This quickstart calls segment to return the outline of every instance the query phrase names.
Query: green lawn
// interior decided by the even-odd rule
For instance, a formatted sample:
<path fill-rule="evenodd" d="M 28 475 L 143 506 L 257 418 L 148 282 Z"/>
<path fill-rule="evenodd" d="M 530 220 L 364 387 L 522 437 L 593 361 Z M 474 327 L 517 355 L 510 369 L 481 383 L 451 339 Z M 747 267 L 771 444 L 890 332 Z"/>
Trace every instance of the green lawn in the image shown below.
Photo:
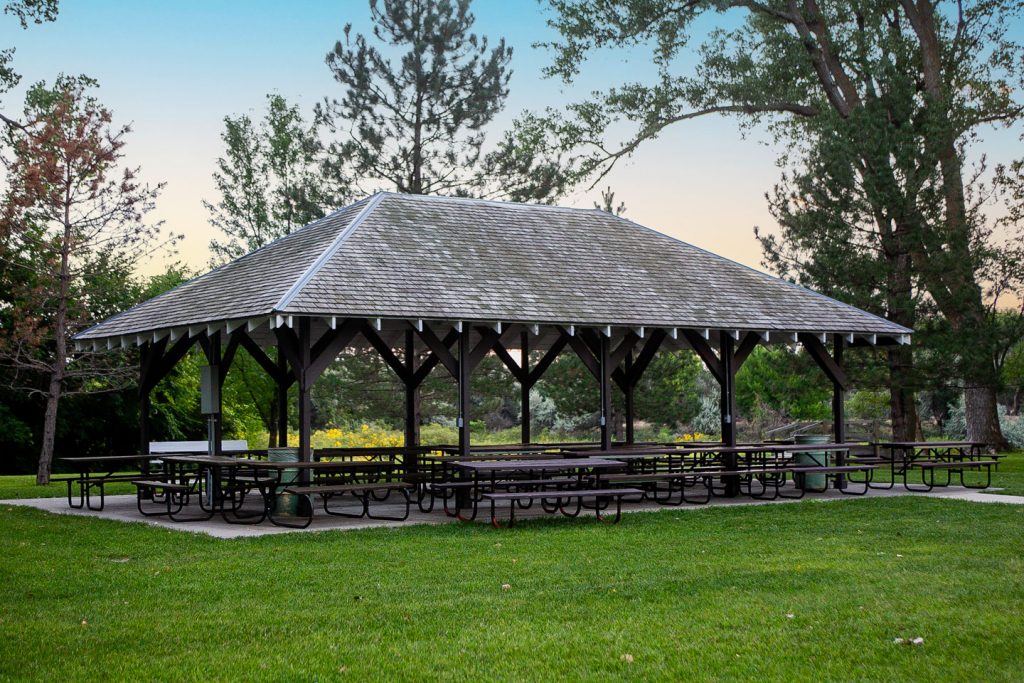
<path fill-rule="evenodd" d="M 626 515 L 619 526 L 605 526 L 588 519 L 528 522 L 509 532 L 478 525 L 418 526 L 392 530 L 298 534 L 227 541 L 146 526 L 53 515 L 0 503 L 1 573 L 5 585 L 0 600 L 0 680 L 128 679 L 135 680 L 688 680 L 1021 680 L 1024 656 L 1024 507 L 912 498 L 870 498 L 742 508 L 711 508 Z M 919 647 L 893 642 L 922 637 Z"/>

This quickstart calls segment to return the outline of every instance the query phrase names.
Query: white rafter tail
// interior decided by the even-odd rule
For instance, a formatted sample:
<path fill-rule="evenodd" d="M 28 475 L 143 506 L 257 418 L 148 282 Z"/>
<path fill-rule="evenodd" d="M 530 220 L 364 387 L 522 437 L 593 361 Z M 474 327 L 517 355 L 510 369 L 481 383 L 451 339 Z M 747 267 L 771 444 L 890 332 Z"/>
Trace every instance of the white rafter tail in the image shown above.
<path fill-rule="evenodd" d="M 377 332 L 382 331 L 383 324 L 382 319 L 378 317 L 373 320 L 373 326 Z"/>
<path fill-rule="evenodd" d="M 529 328 L 531 332 L 534 336 L 538 336 L 540 333 L 540 328 L 539 324 L 530 324 Z"/>
<path fill-rule="evenodd" d="M 789 342 L 794 344 L 798 342 L 799 338 L 798 333 L 794 332 L 785 332 L 785 337 Z"/>
<path fill-rule="evenodd" d="M 673 340 L 678 340 L 679 336 L 679 329 L 675 327 L 671 327 L 673 328 L 668 328 L 667 333 Z"/>
<path fill-rule="evenodd" d="M 875 346 L 877 342 L 877 335 L 875 334 L 870 334 L 865 337 L 870 345 Z"/>
<path fill-rule="evenodd" d="M 453 329 L 460 334 L 464 331 L 464 321 L 458 320 L 459 321 L 454 321 L 453 325 Z"/>
<path fill-rule="evenodd" d="M 601 333 L 606 337 L 610 338 L 612 335 L 612 328 L 609 324 L 600 328 Z"/>
<path fill-rule="evenodd" d="M 640 326 L 638 327 L 633 327 L 632 329 L 635 334 L 640 338 L 645 338 L 645 326 Z"/>
<path fill-rule="evenodd" d="M 109 337 L 107 338 L 106 339 L 106 350 L 113 350 L 115 346 L 114 338 L 113 337 Z"/>
<path fill-rule="evenodd" d="M 827 343 L 827 339 L 828 335 L 827 334 L 822 332 L 816 335 L 821 343 L 823 344 Z"/>
<path fill-rule="evenodd" d="M 409 321 L 418 332 L 422 333 L 424 330 L 424 323 L 422 319 L 415 319 Z"/>
<path fill-rule="evenodd" d="M 911 335 L 907 334 L 900 334 L 899 337 L 899 345 L 907 345 L 911 344 Z"/>
<path fill-rule="evenodd" d="M 219 324 L 206 324 L 206 333 L 208 337 L 212 337 L 213 335 L 218 334 L 223 327 Z"/>
<path fill-rule="evenodd" d="M 503 325 L 501 321 L 496 322 L 491 325 L 495 332 L 496 332 L 500 335 L 502 333 L 503 329 Z"/>
<path fill-rule="evenodd" d="M 191 326 L 188 326 L 188 337 L 196 337 L 204 333 L 206 329 L 204 325 L 195 325 Z"/>
<path fill-rule="evenodd" d="M 121 335 L 119 339 L 120 347 L 121 349 L 125 349 L 129 347 L 133 344 L 133 337 L 130 335 Z"/>
<path fill-rule="evenodd" d="M 705 340 L 710 340 L 711 332 L 712 331 L 708 328 L 704 328 L 702 331 L 702 335 Z"/>
<path fill-rule="evenodd" d="M 97 352 L 101 350 L 101 346 L 98 340 L 93 340 L 91 343 L 91 347 L 93 352 Z"/>
<path fill-rule="evenodd" d="M 844 335 L 845 341 L 850 344 L 854 343 L 855 335 L 852 333 L 847 333 L 845 334 Z"/>
<path fill-rule="evenodd" d="M 187 335 L 188 331 L 188 327 L 174 327 L 169 330 L 169 341 L 174 342 L 182 338 Z"/>
<path fill-rule="evenodd" d="M 575 336 L 575 326 L 570 324 L 567 328 L 567 333 L 568 331 L 569 336 Z"/>
<path fill-rule="evenodd" d="M 224 326 L 225 332 L 229 335 L 236 331 L 240 328 L 246 323 L 245 319 L 240 319 L 233 321 L 227 321 Z"/>
<path fill-rule="evenodd" d="M 166 337 L 170 336 L 171 330 L 169 329 L 161 329 L 153 332 L 151 336 L 151 341 L 155 343 Z"/>
<path fill-rule="evenodd" d="M 766 343 L 769 343 L 771 338 L 770 330 L 764 330 L 757 333 L 762 340 Z"/>
<path fill-rule="evenodd" d="M 733 329 L 728 331 L 729 336 L 731 336 L 735 341 L 739 341 L 740 337 L 740 330 L 736 329 Z"/>
<path fill-rule="evenodd" d="M 140 347 L 149 340 L 145 336 L 136 334 L 135 337 L 135 345 Z"/>
<path fill-rule="evenodd" d="M 247 332 L 252 332 L 256 330 L 268 322 L 269 318 L 265 316 L 261 317 L 255 318 L 250 318 L 246 323 L 246 328 Z"/>
<path fill-rule="evenodd" d="M 325 317 L 324 320 L 329 328 L 333 330 L 337 329 L 337 317 L 335 316 Z"/>

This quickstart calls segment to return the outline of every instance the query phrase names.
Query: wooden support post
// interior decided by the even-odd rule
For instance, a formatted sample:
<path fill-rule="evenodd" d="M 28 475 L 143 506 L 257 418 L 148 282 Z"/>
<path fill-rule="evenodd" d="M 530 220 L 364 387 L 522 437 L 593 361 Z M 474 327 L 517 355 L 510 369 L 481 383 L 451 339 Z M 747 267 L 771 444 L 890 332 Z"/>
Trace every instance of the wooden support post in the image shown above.
<path fill-rule="evenodd" d="M 529 361 L 529 333 L 523 330 L 520 337 L 521 357 L 519 365 L 521 370 L 521 443 L 526 444 L 531 443 L 531 428 L 530 395 L 532 385 L 529 379 L 530 368 Z"/>
<path fill-rule="evenodd" d="M 139 454 L 145 454 L 149 453 L 150 431 L 150 389 L 148 371 L 152 364 L 152 356 L 155 352 L 151 344 L 147 342 L 140 347 L 139 408 Z"/>
<path fill-rule="evenodd" d="M 632 444 L 635 442 L 634 429 L 634 391 L 635 383 L 633 377 L 633 354 L 630 350 L 626 355 L 625 360 L 625 373 L 626 380 L 624 388 L 625 418 L 625 440 L 627 444 Z"/>
<path fill-rule="evenodd" d="M 719 337 L 719 360 L 721 371 L 721 378 L 720 382 L 721 396 L 720 402 L 722 439 L 723 445 L 730 447 L 735 446 L 737 442 L 736 425 L 736 411 L 734 350 L 733 337 L 726 331 L 721 331 Z M 735 476 L 725 476 L 723 480 L 726 496 L 734 497 L 739 494 L 739 478 Z M 736 470 L 738 462 L 736 453 L 729 453 L 723 458 L 725 470 Z"/>
<path fill-rule="evenodd" d="M 405 346 L 404 350 L 406 374 L 405 389 L 405 447 L 414 448 L 420 446 L 420 401 L 419 384 L 414 381 L 416 356 L 414 331 L 410 329 L 405 331 Z"/>
<path fill-rule="evenodd" d="M 292 375 L 289 369 L 285 354 L 279 346 L 277 352 L 276 400 L 277 404 L 277 447 L 286 447 L 288 443 L 289 417 L 288 389 Z"/>
<path fill-rule="evenodd" d="M 311 394 L 311 350 L 312 342 L 311 338 L 310 319 L 306 317 L 300 317 L 298 321 L 298 346 L 297 351 L 299 359 L 298 376 L 299 446 L 299 461 L 309 463 L 312 459 L 311 445 L 312 417 Z"/>
<path fill-rule="evenodd" d="M 599 335 L 599 357 L 598 361 L 599 369 L 600 399 L 600 441 L 602 450 L 609 450 L 611 446 L 611 427 L 609 423 L 611 416 L 611 398 L 610 379 L 612 370 L 610 358 L 609 339 L 606 335 Z"/>
<path fill-rule="evenodd" d="M 220 370 L 221 350 L 221 336 L 219 332 L 207 337 L 207 343 L 203 345 L 206 356 L 207 363 L 212 369 L 211 373 L 212 381 L 216 383 L 216 395 L 215 412 L 207 416 L 207 425 L 209 449 L 209 454 L 218 456 L 222 454 L 222 422 L 221 418 L 222 400 L 221 396 L 223 383 Z"/>
<path fill-rule="evenodd" d="M 834 439 L 836 443 L 845 443 L 847 439 L 845 408 L 845 386 L 836 379 L 833 379 L 833 398 L 832 403 Z M 833 339 L 833 359 L 836 366 L 843 369 L 844 338 L 839 334 L 834 334 Z M 846 477 L 840 474 L 835 479 L 834 486 L 838 489 L 846 488 Z M 836 465 L 841 466 L 845 465 L 845 454 L 840 450 L 836 455 Z"/>
<path fill-rule="evenodd" d="M 467 457 L 470 453 L 470 387 L 471 375 L 470 352 L 470 325 L 465 325 L 458 338 L 458 355 L 457 364 L 458 386 L 458 420 L 459 454 Z"/>

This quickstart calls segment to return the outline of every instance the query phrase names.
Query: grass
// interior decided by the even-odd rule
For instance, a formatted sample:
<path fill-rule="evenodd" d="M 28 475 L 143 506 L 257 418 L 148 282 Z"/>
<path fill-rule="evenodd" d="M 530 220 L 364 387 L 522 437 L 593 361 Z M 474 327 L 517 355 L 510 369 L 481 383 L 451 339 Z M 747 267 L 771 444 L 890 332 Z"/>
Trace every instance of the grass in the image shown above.
<path fill-rule="evenodd" d="M 1019 680 L 1024 666 L 1024 507 L 905 497 L 750 507 L 671 510 L 627 515 L 617 527 L 586 520 L 538 520 L 504 532 L 472 524 L 287 535 L 226 541 L 148 526 L 59 516 L 0 503 L 1 573 L 6 587 L 0 598 L 0 679 L 265 680 L 651 680 Z M 921 646 L 896 644 L 894 638 L 924 638 Z"/>

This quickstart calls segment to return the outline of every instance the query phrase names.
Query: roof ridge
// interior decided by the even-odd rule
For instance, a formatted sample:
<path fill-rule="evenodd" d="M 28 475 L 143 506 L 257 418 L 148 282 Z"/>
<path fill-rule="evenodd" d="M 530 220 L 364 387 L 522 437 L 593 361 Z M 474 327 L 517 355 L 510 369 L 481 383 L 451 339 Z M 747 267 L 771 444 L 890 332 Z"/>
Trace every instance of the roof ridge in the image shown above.
<path fill-rule="evenodd" d="M 388 191 L 382 191 L 377 194 L 382 194 L 414 200 L 426 200 L 438 202 L 450 202 L 488 205 L 507 208 L 520 209 L 537 209 L 570 212 L 588 212 L 599 211 L 603 213 L 608 213 L 601 209 L 593 208 L 585 208 L 564 206 L 556 204 L 518 202 L 503 200 L 443 195 L 436 195 L 403 193 Z"/>
<path fill-rule="evenodd" d="M 342 229 L 332 242 L 309 266 L 292 286 L 273 307 L 273 311 L 282 311 L 316 274 L 323 266 L 340 248 L 347 239 L 388 193 L 378 192 L 371 196 L 360 212 L 346 227 Z"/>

